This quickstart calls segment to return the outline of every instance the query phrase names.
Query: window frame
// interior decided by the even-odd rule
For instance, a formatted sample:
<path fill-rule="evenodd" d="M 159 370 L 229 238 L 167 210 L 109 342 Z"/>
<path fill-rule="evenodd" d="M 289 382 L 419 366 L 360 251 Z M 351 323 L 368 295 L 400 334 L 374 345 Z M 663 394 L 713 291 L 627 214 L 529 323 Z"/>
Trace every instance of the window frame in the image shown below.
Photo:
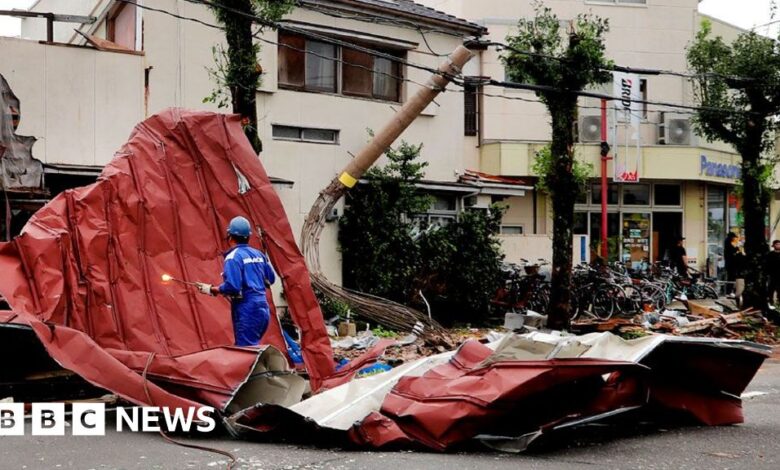
<path fill-rule="evenodd" d="M 364 54 L 370 57 L 371 66 L 370 77 L 371 94 L 352 89 L 345 91 L 346 75 L 354 66 L 345 63 L 344 55 L 345 47 L 334 45 L 335 86 L 333 90 L 309 85 L 306 80 L 306 73 L 309 57 L 313 54 L 292 49 L 279 45 L 277 55 L 277 82 L 280 89 L 326 94 L 393 103 L 403 103 L 403 95 L 404 70 L 402 62 L 406 53 L 406 49 L 379 48 L 373 45 L 368 46 L 385 54 L 395 56 L 398 60 L 385 59 L 392 64 L 389 74 L 396 78 L 391 78 L 395 83 L 395 96 L 383 95 L 378 93 L 375 79 L 377 75 L 376 68 L 376 56 L 351 49 L 349 54 Z M 293 54 L 303 54 L 303 79 L 302 84 L 287 82 L 282 76 L 282 65 L 290 63 L 287 58 L 283 59 L 286 53 Z M 303 46 L 297 48 L 307 51 L 309 41 L 324 43 L 298 34 L 280 33 L 278 43 L 283 44 L 293 42 L 302 42 Z M 366 64 L 357 64 L 366 66 Z"/>
<path fill-rule="evenodd" d="M 284 124 L 272 124 L 271 136 L 272 140 L 292 142 L 307 143 L 331 145 L 339 145 L 340 137 L 340 130 L 336 129 L 313 127 L 295 126 Z M 305 136 L 305 130 L 326 131 L 333 132 L 334 136 L 333 140 L 327 140 L 307 139 Z M 275 135 L 274 131 L 281 128 L 298 130 L 298 138 L 290 137 L 283 137 Z"/>
<path fill-rule="evenodd" d="M 522 236 L 526 235 L 525 230 L 524 224 L 515 224 L 512 223 L 508 224 L 502 224 L 500 227 L 499 234 L 503 236 Z M 507 233 L 503 230 L 506 228 L 520 229 L 520 233 Z"/>

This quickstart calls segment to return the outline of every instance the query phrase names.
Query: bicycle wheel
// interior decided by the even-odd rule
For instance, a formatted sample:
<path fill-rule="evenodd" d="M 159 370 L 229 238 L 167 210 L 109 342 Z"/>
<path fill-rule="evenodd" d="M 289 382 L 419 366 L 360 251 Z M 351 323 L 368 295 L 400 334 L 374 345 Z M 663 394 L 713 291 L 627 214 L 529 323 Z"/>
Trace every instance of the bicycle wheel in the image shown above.
<path fill-rule="evenodd" d="M 712 286 L 706 285 L 700 285 L 700 289 L 699 293 L 701 294 L 701 298 L 708 299 L 718 299 L 719 297 L 718 293 Z"/>
<path fill-rule="evenodd" d="M 609 285 L 605 284 L 596 288 L 593 294 L 591 303 L 592 307 L 592 313 L 598 318 L 602 320 L 609 320 L 618 308 L 618 305 L 622 304 L 626 298 L 625 293 L 621 287 L 616 285 Z"/>
<path fill-rule="evenodd" d="M 546 314 L 550 301 L 550 284 L 546 282 L 540 282 L 536 287 L 536 289 L 527 305 L 528 309 L 541 314 Z"/>
<path fill-rule="evenodd" d="M 667 304 L 667 295 L 661 287 L 651 284 L 643 284 L 640 289 L 642 296 L 644 302 L 650 302 L 656 310 L 663 311 Z"/>

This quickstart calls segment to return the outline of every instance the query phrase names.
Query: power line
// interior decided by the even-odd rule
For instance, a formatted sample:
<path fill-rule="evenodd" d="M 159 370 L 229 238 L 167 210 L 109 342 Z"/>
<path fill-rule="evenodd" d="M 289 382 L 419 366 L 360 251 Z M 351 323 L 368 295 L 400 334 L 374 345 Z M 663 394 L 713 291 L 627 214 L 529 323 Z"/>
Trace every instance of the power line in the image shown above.
<path fill-rule="evenodd" d="M 231 11 L 254 20 L 262 25 L 288 31 L 334 44 L 360 51 L 370 55 L 386 58 L 387 54 L 347 42 L 320 35 L 307 30 L 271 22 L 253 15 L 230 8 L 224 7 L 225 11 Z M 474 84 L 481 85 L 491 85 L 500 87 L 540 92 L 570 93 L 579 96 L 618 101 L 623 98 L 594 92 L 567 90 L 562 88 L 524 83 L 518 83 L 485 79 Z M 426 86 L 410 79 L 370 69 L 359 64 L 350 63 L 338 58 L 321 55 L 309 50 L 300 49 L 287 44 L 277 42 L 261 37 L 256 32 L 255 37 L 259 40 L 282 47 L 286 47 L 329 60 L 340 62 L 347 65 L 365 69 L 375 73 L 389 76 L 394 79 L 413 83 L 419 86 Z M 675 109 L 698 111 L 707 111 L 727 113 L 741 112 L 752 113 L 748 111 L 737 111 L 719 108 L 696 106 L 646 100 L 632 100 L 638 103 Z M 208 27 L 225 31 L 223 27 L 194 18 L 176 14 L 168 11 L 139 4 L 134 0 L 120 0 L 118 1 L 135 5 L 141 8 L 165 14 L 183 20 L 192 21 Z M 403 60 L 396 56 L 389 56 L 391 60 L 435 74 L 442 74 L 437 70 L 431 67 L 416 64 Z M 190 3 L 218 8 L 222 7 L 205 0 L 184 0 Z M 453 84 L 463 87 L 464 83 L 456 77 L 449 77 Z M 496 98 L 508 99 L 497 94 Z M 559 58 L 552 56 L 555 60 Z"/>
<path fill-rule="evenodd" d="M 263 31 L 259 31 L 253 34 L 254 38 L 265 43 L 307 54 L 352 67 L 363 69 L 374 74 L 385 76 L 403 82 L 408 82 L 422 87 L 427 85 L 414 80 L 378 70 L 359 64 L 346 61 L 340 58 L 328 56 L 309 50 L 298 48 L 289 44 L 282 43 L 265 38 L 259 34 Z M 182 20 L 190 21 L 214 29 L 225 31 L 224 27 L 214 24 L 192 17 L 185 16 L 169 11 L 135 3 L 136 0 L 118 0 L 121 2 L 132 4 L 140 8 L 164 14 Z"/>
<path fill-rule="evenodd" d="M 579 90 L 568 90 L 563 88 L 526 83 L 519 83 L 486 79 L 483 83 L 501 87 L 532 91 L 543 93 L 548 93 L 571 94 L 578 96 L 595 98 L 610 101 L 620 101 L 624 98 L 601 93 Z M 631 101 L 637 103 L 689 110 L 729 113 L 759 114 L 753 111 L 737 111 L 729 109 L 703 106 L 697 106 L 655 101 L 640 99 L 632 99 Z"/>
<path fill-rule="evenodd" d="M 338 13 L 304 3 L 300 3 L 299 7 L 333 17 L 377 24 L 391 25 L 414 30 L 420 33 L 426 46 L 431 53 L 438 56 L 443 56 L 447 54 L 438 54 L 430 48 L 425 33 L 435 33 L 463 38 L 463 35 L 439 29 L 424 28 L 410 21 L 398 20 L 367 14 L 359 14 L 350 15 Z M 699 74 L 682 72 L 665 69 L 656 69 L 615 65 L 603 70 L 655 76 L 662 75 L 675 76 L 690 79 L 706 77 L 718 77 L 738 81 L 762 81 L 754 77 L 732 76 L 711 72 Z M 510 50 L 519 54 L 561 61 L 566 61 L 567 59 L 546 54 L 517 49 L 505 43 L 494 41 L 485 42 L 485 41 L 474 40 L 468 42 L 485 46 L 490 46 Z M 779 19 L 768 24 L 780 22 Z"/>
<path fill-rule="evenodd" d="M 413 68 L 436 74 L 442 75 L 436 68 L 423 65 L 408 61 L 397 56 L 373 49 L 317 33 L 309 30 L 267 20 L 256 15 L 251 14 L 229 7 L 218 4 L 208 0 L 184 0 L 190 3 L 207 6 L 214 8 L 221 9 L 252 20 L 262 26 L 269 27 L 281 31 L 290 32 L 323 42 L 344 47 L 378 57 L 403 64 Z M 129 2 L 129 0 L 123 0 L 122 1 Z"/>

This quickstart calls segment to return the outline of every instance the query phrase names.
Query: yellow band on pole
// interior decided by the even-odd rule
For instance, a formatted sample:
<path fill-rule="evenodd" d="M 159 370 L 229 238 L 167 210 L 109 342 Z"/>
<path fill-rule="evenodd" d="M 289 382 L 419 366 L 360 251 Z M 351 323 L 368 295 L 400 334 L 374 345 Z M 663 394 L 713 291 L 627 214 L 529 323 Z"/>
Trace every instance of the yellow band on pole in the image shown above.
<path fill-rule="evenodd" d="M 352 188 L 353 187 L 357 184 L 358 180 L 346 172 L 343 172 L 339 177 L 339 181 L 345 186 L 348 188 Z"/>

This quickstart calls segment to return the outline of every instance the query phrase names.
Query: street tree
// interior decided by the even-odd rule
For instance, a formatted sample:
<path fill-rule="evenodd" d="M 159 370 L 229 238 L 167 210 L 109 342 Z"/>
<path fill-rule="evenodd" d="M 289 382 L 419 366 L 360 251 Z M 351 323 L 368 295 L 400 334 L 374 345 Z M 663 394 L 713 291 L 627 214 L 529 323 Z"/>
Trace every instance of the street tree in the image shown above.
<path fill-rule="evenodd" d="M 566 330 L 569 326 L 571 303 L 572 261 L 572 243 L 575 199 L 581 186 L 575 166 L 574 127 L 578 114 L 578 92 L 592 86 L 608 82 L 612 78 L 607 70 L 613 65 L 605 56 L 604 37 L 609 28 L 607 20 L 588 14 L 583 14 L 563 24 L 550 8 L 537 3 L 535 17 L 531 19 L 520 19 L 516 33 L 507 37 L 509 47 L 502 57 L 508 76 L 512 81 L 529 83 L 543 87 L 543 91 L 536 91 L 537 95 L 546 106 L 551 117 L 552 137 L 549 154 L 550 162 L 546 166 L 548 174 L 544 175 L 545 185 L 551 197 L 554 218 L 553 235 L 553 258 L 550 307 L 548 313 L 548 327 Z"/>
<path fill-rule="evenodd" d="M 224 30 L 227 44 L 227 50 L 218 45 L 213 48 L 215 65 L 209 73 L 216 82 L 216 89 L 203 101 L 211 101 L 222 107 L 228 107 L 228 101 L 233 112 L 241 116 L 244 131 L 255 151 L 259 153 L 262 149 L 262 144 L 258 134 L 258 125 L 256 99 L 256 91 L 260 83 L 262 68 L 258 61 L 260 46 L 253 36 L 263 31 L 267 26 L 279 20 L 295 6 L 295 0 L 212 0 L 207 4 Z"/>
<path fill-rule="evenodd" d="M 742 33 L 732 43 L 727 43 L 720 37 L 712 35 L 711 23 L 705 20 L 687 52 L 689 67 L 697 75 L 693 81 L 695 98 L 700 107 L 693 119 L 700 134 L 711 140 L 720 140 L 732 145 L 741 156 L 741 187 L 744 221 L 745 249 L 747 260 L 745 272 L 746 286 L 744 297 L 746 305 L 764 309 L 767 305 L 762 261 L 768 249 L 766 234 L 767 225 L 766 220 L 770 198 L 770 185 L 776 159 L 771 156 L 780 112 L 780 44 L 778 40 L 763 36 L 751 31 Z"/>

